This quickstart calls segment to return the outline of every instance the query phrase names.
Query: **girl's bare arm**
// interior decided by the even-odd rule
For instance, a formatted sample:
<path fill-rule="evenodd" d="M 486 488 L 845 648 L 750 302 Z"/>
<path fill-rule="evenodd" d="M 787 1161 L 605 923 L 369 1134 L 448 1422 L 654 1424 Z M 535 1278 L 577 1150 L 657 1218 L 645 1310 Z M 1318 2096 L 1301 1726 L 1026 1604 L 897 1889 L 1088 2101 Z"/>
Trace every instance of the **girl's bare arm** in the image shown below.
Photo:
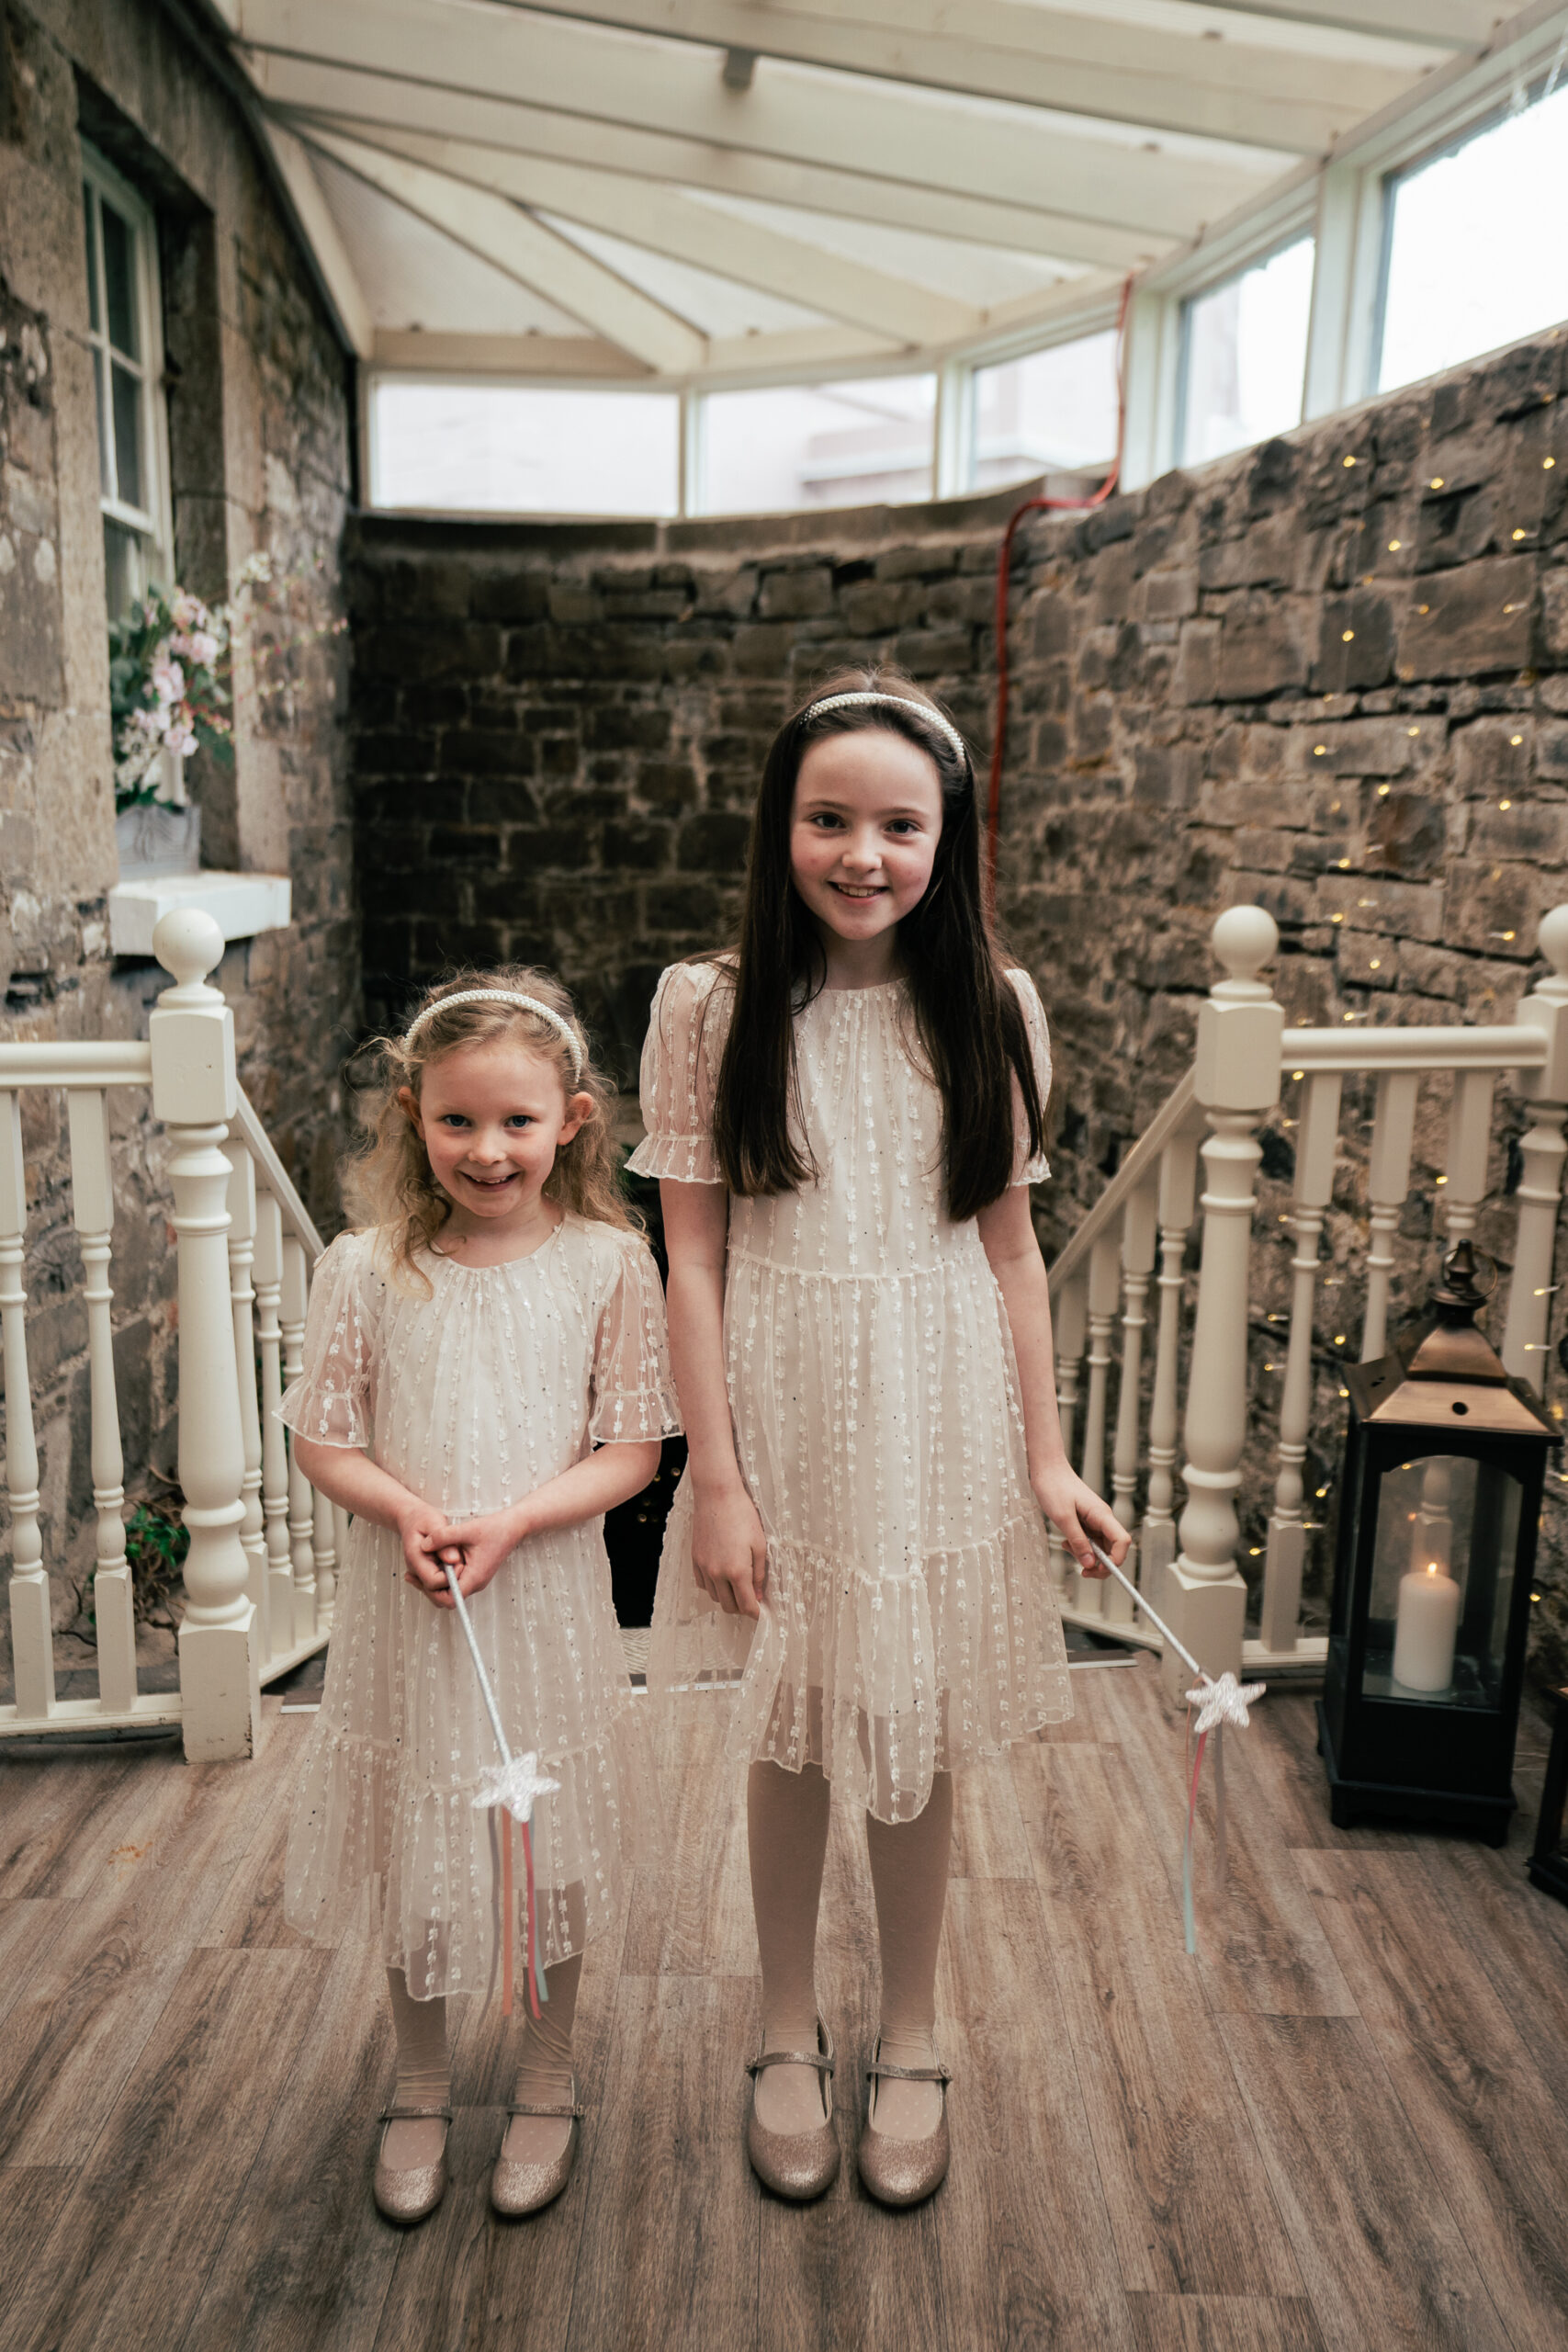
<path fill-rule="evenodd" d="M 696 1583 L 728 1613 L 758 1616 L 766 1578 L 766 1541 L 760 1519 L 742 1479 L 735 1448 L 726 1372 L 723 1322 L 728 1194 L 724 1186 L 666 1182 L 660 1187 L 669 1268 L 667 1296 L 671 1363 L 687 1439 L 694 1509 L 693 1558 Z"/>
<path fill-rule="evenodd" d="M 1082 1574 L 1104 1577 L 1086 1538 L 1086 1529 L 1120 1566 L 1131 1540 L 1106 1503 L 1073 1470 L 1066 1455 L 1057 1409 L 1048 1277 L 1031 1219 L 1028 1186 L 1018 1183 L 979 1214 L 977 1229 L 1002 1295 L 1017 1360 L 1031 1485 L 1045 1514 L 1057 1528 Z"/>
<path fill-rule="evenodd" d="M 398 1532 L 410 1570 L 429 1571 L 434 1554 L 450 1531 L 445 1514 L 415 1495 L 363 1452 L 346 1446 L 321 1443 L 293 1433 L 290 1440 L 294 1460 L 313 1487 L 357 1517 Z"/>

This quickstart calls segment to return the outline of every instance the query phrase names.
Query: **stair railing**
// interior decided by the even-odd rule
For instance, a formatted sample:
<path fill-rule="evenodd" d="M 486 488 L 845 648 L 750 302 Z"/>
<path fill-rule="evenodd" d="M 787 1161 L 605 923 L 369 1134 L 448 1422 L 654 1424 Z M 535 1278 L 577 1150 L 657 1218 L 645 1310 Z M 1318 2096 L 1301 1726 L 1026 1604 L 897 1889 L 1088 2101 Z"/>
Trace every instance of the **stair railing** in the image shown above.
<path fill-rule="evenodd" d="M 12 1556 L 9 1595 L 16 1700 L 0 1707 L 0 1736 L 179 1724 L 192 1760 L 251 1755 L 260 1734 L 260 1689 L 324 1645 L 331 1631 L 343 1519 L 291 1464 L 285 1432 L 271 1410 L 299 1352 L 310 1274 L 323 1245 L 236 1076 L 231 1011 L 206 978 L 222 956 L 223 934 L 209 914 L 188 907 L 159 922 L 153 950 L 175 984 L 161 993 L 146 1042 L 0 1044 L 0 1321 L 4 1333 L 6 1469 Z M 139 1688 L 133 1577 L 125 1541 L 126 1476 L 113 1349 L 111 1255 L 114 1202 L 107 1094 L 116 1086 L 147 1089 L 175 1148 L 168 1169 L 178 1272 L 179 1476 L 188 1540 L 176 1693 Z M 56 1695 L 51 1589 L 41 1537 L 39 1464 L 28 1360 L 22 1094 L 31 1087 L 65 1091 L 73 1218 L 83 1261 L 88 1337 L 91 1477 L 97 1533 L 93 1580 L 97 1692 L 88 1698 Z"/>
<path fill-rule="evenodd" d="M 1278 930 L 1263 909 L 1243 906 L 1219 918 L 1212 940 L 1224 973 L 1201 1012 L 1194 1061 L 1053 1263 L 1050 1279 L 1064 1432 L 1084 1477 L 1103 1493 L 1111 1374 L 1120 1369 L 1109 1491 L 1124 1523 L 1135 1528 L 1134 1580 L 1212 1672 L 1322 1670 L 1326 1637 L 1300 1630 L 1309 1520 L 1304 1472 L 1310 1448 L 1322 1236 L 1331 1204 L 1346 1075 L 1374 1078 L 1360 1360 L 1385 1351 L 1396 1231 L 1407 1197 L 1423 1083 L 1438 1077 L 1450 1087 L 1444 1172 L 1437 1176 L 1450 1241 L 1473 1231 L 1487 1189 L 1496 1080 L 1506 1070 L 1533 1116 L 1519 1147 L 1516 1244 L 1501 1351 L 1509 1370 L 1542 1388 L 1568 1113 L 1568 906 L 1542 918 L 1539 946 L 1550 967 L 1506 1024 L 1289 1029 L 1260 973 L 1278 949 Z M 1253 1315 L 1252 1252 L 1262 1125 L 1295 1085 L 1294 1150 L 1290 1300 L 1280 1389 L 1273 1501 L 1268 1524 L 1256 1634 L 1248 1634 L 1236 1505 L 1249 1418 L 1248 1341 Z M 1057 1543 L 1052 1551 L 1067 1622 L 1160 1648 L 1159 1638 L 1119 1587 L 1081 1579 Z M 1184 1401 L 1179 1397 L 1187 1255 L 1195 1220 L 1202 1235 Z M 1145 1427 L 1143 1373 L 1151 1279 L 1158 1306 Z M 1341 1307 L 1332 1347 L 1349 1349 L 1350 1319 Z M 1187 1501 L 1178 1515 L 1174 1479 L 1179 1458 Z"/>

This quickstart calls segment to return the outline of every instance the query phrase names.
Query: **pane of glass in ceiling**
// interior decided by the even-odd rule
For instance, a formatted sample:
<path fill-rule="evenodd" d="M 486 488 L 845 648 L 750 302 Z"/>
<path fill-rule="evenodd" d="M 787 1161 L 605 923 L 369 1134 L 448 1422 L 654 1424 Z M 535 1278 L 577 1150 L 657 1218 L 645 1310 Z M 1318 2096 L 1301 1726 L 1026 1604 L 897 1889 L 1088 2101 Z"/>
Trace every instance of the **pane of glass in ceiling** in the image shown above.
<path fill-rule="evenodd" d="M 936 379 L 932 374 L 710 394 L 705 401 L 702 512 L 711 513 L 782 512 L 801 508 L 919 500 L 931 495 Z"/>
<path fill-rule="evenodd" d="M 1314 254 L 1314 240 L 1305 237 L 1183 305 L 1179 447 L 1180 463 L 1201 463 L 1288 430 L 1301 422 L 1307 334 Z"/>
<path fill-rule="evenodd" d="M 1107 466 L 1116 450 L 1118 398 L 1115 330 L 1109 330 L 976 371 L 972 485 L 980 490 L 1057 469 Z"/>
<path fill-rule="evenodd" d="M 371 503 L 375 507 L 544 514 L 670 515 L 678 503 L 679 400 L 674 394 L 417 381 L 383 378 L 372 384 Z"/>
<path fill-rule="evenodd" d="M 1388 250 L 1377 390 L 1390 389 L 1430 375 L 1568 317 L 1568 248 L 1558 231 L 1568 206 L 1568 87 L 1561 87 L 1386 183 Z"/>

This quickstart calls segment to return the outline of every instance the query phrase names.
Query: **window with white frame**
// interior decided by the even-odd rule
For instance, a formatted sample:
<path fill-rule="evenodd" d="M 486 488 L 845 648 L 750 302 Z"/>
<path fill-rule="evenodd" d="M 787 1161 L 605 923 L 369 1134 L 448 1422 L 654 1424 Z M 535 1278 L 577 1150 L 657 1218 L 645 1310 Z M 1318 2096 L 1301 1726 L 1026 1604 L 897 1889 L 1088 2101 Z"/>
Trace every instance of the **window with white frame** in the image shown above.
<path fill-rule="evenodd" d="M 513 514 L 663 516 L 679 511 L 680 401 L 676 393 L 381 378 L 372 382 L 369 403 L 371 503 L 378 507 Z"/>
<path fill-rule="evenodd" d="M 709 393 L 702 401 L 699 511 L 713 514 L 778 511 L 923 499 L 932 493 L 937 379 L 927 374 Z"/>
<path fill-rule="evenodd" d="M 1314 254 L 1314 239 L 1306 236 L 1186 300 L 1181 311 L 1177 435 L 1177 462 L 1201 464 L 1287 430 L 1301 423 Z"/>
<path fill-rule="evenodd" d="M 1385 240 L 1379 345 L 1372 389 L 1387 390 L 1440 371 L 1568 317 L 1568 247 L 1557 227 L 1568 213 L 1568 88 L 1555 74 L 1503 115 L 1472 126 L 1447 145 L 1385 178 Z"/>
<path fill-rule="evenodd" d="M 94 150 L 83 145 L 84 204 L 89 306 L 88 322 L 96 406 L 107 610 L 116 617 L 156 578 L 168 579 L 171 555 L 167 430 L 163 391 L 162 317 L 154 217 L 135 192 Z"/>
<path fill-rule="evenodd" d="M 1118 421 L 1117 335 L 1113 329 L 1061 343 L 974 370 L 970 485 L 984 490 L 1049 471 L 1107 467 L 1115 454 Z"/>

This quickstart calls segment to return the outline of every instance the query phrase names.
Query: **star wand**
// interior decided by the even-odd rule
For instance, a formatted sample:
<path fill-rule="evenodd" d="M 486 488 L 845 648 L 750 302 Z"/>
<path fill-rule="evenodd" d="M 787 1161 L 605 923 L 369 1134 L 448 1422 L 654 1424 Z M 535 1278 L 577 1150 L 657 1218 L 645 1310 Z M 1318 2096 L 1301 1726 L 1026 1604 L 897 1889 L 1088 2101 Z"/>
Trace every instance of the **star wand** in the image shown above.
<path fill-rule="evenodd" d="M 536 1752 L 512 1756 L 456 1569 L 450 1560 L 442 1560 L 447 1582 L 468 1645 L 502 1759 L 500 1767 L 486 1767 L 473 1809 L 491 1809 L 492 1859 L 495 1851 L 494 1809 L 501 1808 L 510 1817 L 501 1834 L 501 1946 L 504 1955 L 502 2013 L 510 2017 L 513 2004 L 513 1901 L 510 1819 L 516 1819 L 520 1831 L 525 1878 L 525 1970 L 531 2015 L 540 2018 L 540 2002 L 548 1998 L 537 1941 L 534 1872 L 529 1825 L 536 1798 L 559 1790 L 560 1782 L 540 1774 Z"/>
<path fill-rule="evenodd" d="M 1214 1738 L 1215 1819 L 1215 1873 L 1223 1883 L 1225 1872 L 1225 1811 L 1222 1731 L 1228 1723 L 1246 1729 L 1249 1720 L 1249 1707 L 1266 1693 L 1266 1683 L 1243 1685 L 1228 1668 L 1215 1680 L 1164 1623 L 1132 1581 L 1090 1536 L 1087 1539 L 1099 1562 L 1121 1585 L 1178 1657 L 1199 1679 L 1199 1687 L 1185 1693 L 1189 1707 L 1197 1706 L 1197 1747 L 1189 1786 L 1188 1814 L 1183 1856 L 1183 1911 L 1186 1948 L 1190 1957 L 1197 1951 L 1192 1885 L 1192 1854 L 1197 1793 L 1204 1750 L 1211 1731 Z"/>

